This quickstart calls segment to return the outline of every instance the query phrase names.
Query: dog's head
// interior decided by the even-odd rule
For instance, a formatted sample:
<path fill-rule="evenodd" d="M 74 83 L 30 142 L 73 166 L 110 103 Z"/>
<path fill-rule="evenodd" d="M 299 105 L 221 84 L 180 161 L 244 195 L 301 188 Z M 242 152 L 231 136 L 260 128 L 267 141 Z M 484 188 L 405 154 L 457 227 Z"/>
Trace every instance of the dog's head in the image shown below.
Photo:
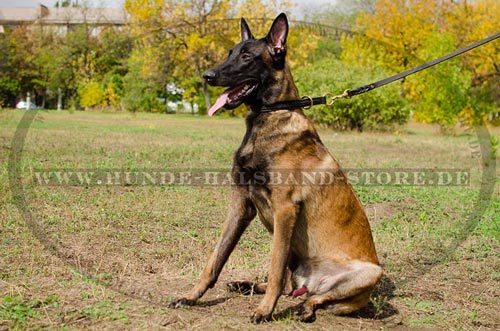
<path fill-rule="evenodd" d="M 241 35 L 242 41 L 231 49 L 228 57 L 226 61 L 206 71 L 203 76 L 206 81 L 211 85 L 229 87 L 218 98 L 214 105 L 209 109 L 208 114 L 212 117 L 220 108 L 232 109 L 242 104 L 262 99 L 261 91 L 265 90 L 270 81 L 276 77 L 276 71 L 282 70 L 285 66 L 286 42 L 288 31 L 288 21 L 286 15 L 281 13 L 274 21 L 267 36 L 261 39 L 255 39 L 252 34 L 246 21 L 242 17 L 241 22 Z"/>

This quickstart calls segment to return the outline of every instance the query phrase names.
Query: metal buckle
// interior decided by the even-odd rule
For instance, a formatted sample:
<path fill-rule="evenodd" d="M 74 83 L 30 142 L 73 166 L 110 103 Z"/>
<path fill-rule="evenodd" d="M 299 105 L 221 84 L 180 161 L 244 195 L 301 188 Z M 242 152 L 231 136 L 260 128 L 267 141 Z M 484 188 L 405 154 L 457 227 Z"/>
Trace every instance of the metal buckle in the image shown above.
<path fill-rule="evenodd" d="M 310 109 L 313 105 L 313 99 L 309 96 L 305 96 L 301 98 L 303 99 L 301 100 L 306 100 L 307 98 L 310 102 L 310 105 L 309 106 L 305 106 L 302 108 L 306 109 Z"/>

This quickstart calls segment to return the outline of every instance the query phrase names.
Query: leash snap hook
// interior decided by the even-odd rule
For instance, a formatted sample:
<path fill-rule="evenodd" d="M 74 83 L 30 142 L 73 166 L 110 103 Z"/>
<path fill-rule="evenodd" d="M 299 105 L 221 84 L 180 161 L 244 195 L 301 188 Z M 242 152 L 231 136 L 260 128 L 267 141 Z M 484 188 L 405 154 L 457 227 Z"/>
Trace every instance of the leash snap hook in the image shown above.
<path fill-rule="evenodd" d="M 333 93 L 328 92 L 324 94 L 324 96 L 328 101 L 326 103 L 327 107 L 328 106 L 334 105 L 333 104 L 336 98 Z"/>
<path fill-rule="evenodd" d="M 330 99 L 326 104 L 329 106 L 333 105 L 335 101 L 335 100 L 345 98 L 350 98 L 349 93 L 350 90 L 348 89 L 341 94 L 339 95 L 333 95 L 335 94 L 328 92 L 324 94 L 325 98 Z"/>

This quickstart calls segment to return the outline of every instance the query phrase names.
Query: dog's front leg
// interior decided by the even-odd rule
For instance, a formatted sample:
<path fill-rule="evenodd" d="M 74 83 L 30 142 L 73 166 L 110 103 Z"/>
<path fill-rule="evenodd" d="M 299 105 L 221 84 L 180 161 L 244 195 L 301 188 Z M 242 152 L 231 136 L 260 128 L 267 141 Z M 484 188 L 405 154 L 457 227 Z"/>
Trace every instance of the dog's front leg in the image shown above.
<path fill-rule="evenodd" d="M 278 299 L 282 292 L 285 281 L 285 275 L 291 244 L 291 240 L 297 219 L 298 209 L 291 201 L 284 203 L 278 200 L 280 204 L 273 204 L 279 207 L 274 210 L 274 215 L 272 253 L 271 262 L 266 292 L 264 297 L 257 309 L 255 311 L 251 319 L 253 323 L 259 323 L 270 320 Z"/>
<path fill-rule="evenodd" d="M 222 233 L 214 250 L 210 258 L 203 271 L 199 281 L 195 287 L 185 296 L 171 301 L 168 305 L 172 308 L 177 308 L 186 305 L 194 305 L 199 298 L 210 288 L 214 286 L 224 265 L 237 243 L 243 233 L 256 214 L 256 210 L 248 195 L 248 191 L 247 187 L 236 186 L 233 190 L 231 196 L 231 201 L 227 218 L 224 225 Z"/>

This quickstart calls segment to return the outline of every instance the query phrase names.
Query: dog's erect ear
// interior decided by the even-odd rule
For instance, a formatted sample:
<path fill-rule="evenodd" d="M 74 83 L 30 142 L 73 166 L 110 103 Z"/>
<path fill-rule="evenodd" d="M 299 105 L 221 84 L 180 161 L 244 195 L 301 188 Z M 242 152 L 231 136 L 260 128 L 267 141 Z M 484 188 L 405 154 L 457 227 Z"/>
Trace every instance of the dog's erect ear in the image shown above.
<path fill-rule="evenodd" d="M 282 13 L 276 17 L 266 38 L 269 48 L 271 55 L 276 56 L 280 58 L 284 58 L 286 51 L 286 41 L 288 33 L 288 21 L 286 15 Z"/>
<path fill-rule="evenodd" d="M 254 39 L 254 38 L 247 23 L 244 18 L 241 18 L 240 27 L 241 25 L 241 35 L 242 41 L 245 41 L 249 39 Z"/>

